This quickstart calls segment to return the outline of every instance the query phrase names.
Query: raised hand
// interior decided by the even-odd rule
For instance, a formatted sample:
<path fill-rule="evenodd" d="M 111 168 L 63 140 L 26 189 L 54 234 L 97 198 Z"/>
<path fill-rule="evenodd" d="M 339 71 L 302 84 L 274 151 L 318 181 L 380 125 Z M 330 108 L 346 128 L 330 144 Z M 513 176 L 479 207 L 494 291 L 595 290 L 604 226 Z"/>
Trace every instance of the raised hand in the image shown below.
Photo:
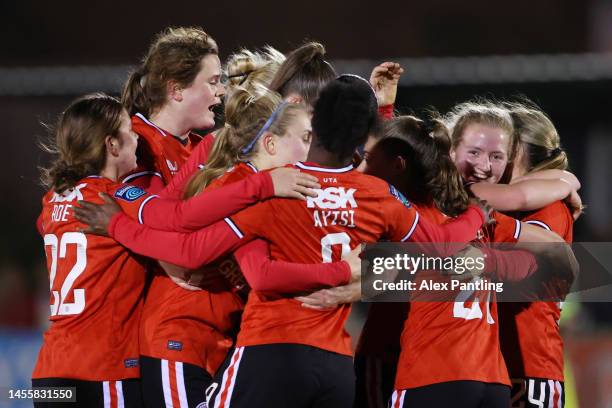
<path fill-rule="evenodd" d="M 103 204 L 97 204 L 85 201 L 78 201 L 79 206 L 75 206 L 73 210 L 76 218 L 83 223 L 88 225 L 88 228 L 83 229 L 82 232 L 100 235 L 108 236 L 108 228 L 111 218 L 117 213 L 122 211 L 120 206 L 109 195 L 102 193 L 98 193 L 104 202 Z"/>
<path fill-rule="evenodd" d="M 370 78 L 370 83 L 375 92 L 378 104 L 378 106 L 385 106 L 394 104 L 396 99 L 398 83 L 400 78 L 404 71 L 400 64 L 392 62 L 384 62 L 373 69 Z"/>

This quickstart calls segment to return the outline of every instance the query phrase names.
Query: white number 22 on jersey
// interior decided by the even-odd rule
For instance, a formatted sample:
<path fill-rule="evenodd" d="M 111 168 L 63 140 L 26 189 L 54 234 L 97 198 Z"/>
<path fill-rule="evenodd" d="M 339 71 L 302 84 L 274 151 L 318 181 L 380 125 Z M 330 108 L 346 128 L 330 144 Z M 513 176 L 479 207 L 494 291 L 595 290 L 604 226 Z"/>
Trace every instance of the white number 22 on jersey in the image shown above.
<path fill-rule="evenodd" d="M 323 263 L 332 263 L 332 245 L 342 245 L 341 257 L 348 255 L 351 251 L 350 244 L 350 236 L 346 233 L 333 233 L 325 235 L 321 240 L 321 251 Z"/>
<path fill-rule="evenodd" d="M 87 240 L 85 234 L 78 232 L 67 232 L 62 235 L 59 241 L 57 236 L 53 234 L 46 234 L 44 237 L 44 245 L 50 247 L 51 264 L 50 269 L 50 289 L 55 301 L 50 306 L 51 312 L 51 316 L 60 315 L 75 315 L 81 313 L 85 307 L 85 289 L 74 288 L 74 303 L 65 302 L 75 281 L 85 271 L 87 260 L 86 256 L 87 244 Z M 76 259 L 75 263 L 65 279 L 59 292 L 53 288 L 59 262 L 66 257 L 67 249 L 70 244 L 76 245 Z"/>

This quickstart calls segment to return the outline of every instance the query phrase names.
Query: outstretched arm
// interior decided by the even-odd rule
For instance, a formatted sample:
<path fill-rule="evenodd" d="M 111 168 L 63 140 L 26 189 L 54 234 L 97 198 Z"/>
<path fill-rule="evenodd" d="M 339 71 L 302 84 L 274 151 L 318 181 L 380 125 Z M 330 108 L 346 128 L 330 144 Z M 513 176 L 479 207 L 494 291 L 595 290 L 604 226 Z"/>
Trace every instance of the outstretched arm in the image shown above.
<path fill-rule="evenodd" d="M 123 213 L 119 214 L 113 217 L 108 229 L 109 235 L 121 244 L 136 253 L 155 259 L 190 269 L 194 269 L 206 264 L 235 249 L 247 241 L 239 239 L 224 221 L 218 222 L 206 228 L 190 233 L 185 233 L 161 231 L 139 224 Z"/>
<path fill-rule="evenodd" d="M 359 255 L 360 249 L 359 247 L 352 251 L 350 255 L 342 261 L 329 263 L 305 264 L 271 260 L 268 243 L 262 240 L 256 240 L 239 248 L 234 254 L 247 281 L 253 290 L 264 292 L 272 292 L 281 294 L 288 293 L 298 293 L 346 284 L 353 280 L 359 279 L 361 270 Z"/>
<path fill-rule="evenodd" d="M 474 195 L 485 201 L 494 208 L 499 211 L 530 211 L 539 209 L 559 200 L 563 200 L 572 193 L 572 187 L 570 183 L 563 179 L 526 179 L 519 182 L 511 184 L 476 183 L 469 186 Z"/>
<path fill-rule="evenodd" d="M 216 189 L 207 190 L 185 201 L 175 200 L 153 199 L 144 202 L 139 213 L 139 222 L 160 230 L 186 232 L 193 231 L 221 220 L 257 202 L 274 196 L 303 199 L 307 196 L 316 196 L 315 192 L 311 189 L 320 187 L 317 178 L 293 168 L 278 168 L 268 172 L 259 172 L 241 180 Z"/>

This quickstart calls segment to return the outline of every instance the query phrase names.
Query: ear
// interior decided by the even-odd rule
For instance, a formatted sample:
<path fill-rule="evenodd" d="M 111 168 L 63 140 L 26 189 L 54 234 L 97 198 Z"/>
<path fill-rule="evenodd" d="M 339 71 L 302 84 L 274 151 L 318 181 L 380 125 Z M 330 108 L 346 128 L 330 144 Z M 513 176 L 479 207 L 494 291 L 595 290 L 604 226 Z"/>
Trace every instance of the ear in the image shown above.
<path fill-rule="evenodd" d="M 166 86 L 168 98 L 177 102 L 181 102 L 183 99 L 183 94 L 182 96 L 183 88 L 175 81 L 171 80 L 167 82 Z"/>
<path fill-rule="evenodd" d="M 397 155 L 394 159 L 392 165 L 392 170 L 393 168 L 395 174 L 402 174 L 406 169 L 406 165 L 407 167 L 406 161 L 404 157 Z"/>
<path fill-rule="evenodd" d="M 264 149 L 269 155 L 274 155 L 277 153 L 278 147 L 276 141 L 276 136 L 272 133 L 268 131 L 267 131 L 262 135 L 261 140 L 261 142 Z"/>
<path fill-rule="evenodd" d="M 455 162 L 456 153 L 455 148 L 451 148 L 449 154 L 450 157 L 453 162 Z"/>
<path fill-rule="evenodd" d="M 117 138 L 110 135 L 105 136 L 105 144 L 107 153 L 115 157 L 119 156 L 119 142 Z"/>

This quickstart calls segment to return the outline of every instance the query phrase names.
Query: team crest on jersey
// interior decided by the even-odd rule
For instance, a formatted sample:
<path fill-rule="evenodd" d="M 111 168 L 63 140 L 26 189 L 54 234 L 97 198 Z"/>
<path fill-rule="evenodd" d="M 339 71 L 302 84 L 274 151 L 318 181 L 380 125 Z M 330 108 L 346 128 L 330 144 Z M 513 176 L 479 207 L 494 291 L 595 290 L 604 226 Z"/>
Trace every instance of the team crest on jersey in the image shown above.
<path fill-rule="evenodd" d="M 183 342 L 177 341 L 169 340 L 167 344 L 167 348 L 170 350 L 172 350 L 181 351 L 183 346 L 182 343 Z"/>
<path fill-rule="evenodd" d="M 114 195 L 117 198 L 130 202 L 132 202 L 145 195 L 146 191 L 138 187 L 132 186 L 126 186 L 117 190 Z"/>
<path fill-rule="evenodd" d="M 390 190 L 391 195 L 393 196 L 401 202 L 405 206 L 409 208 L 413 205 L 409 202 L 409 201 L 400 191 L 396 189 L 393 185 L 389 184 Z"/>
<path fill-rule="evenodd" d="M 131 368 L 138 367 L 138 359 L 134 358 L 130 359 L 128 359 L 124 360 L 124 364 L 125 368 Z"/>

